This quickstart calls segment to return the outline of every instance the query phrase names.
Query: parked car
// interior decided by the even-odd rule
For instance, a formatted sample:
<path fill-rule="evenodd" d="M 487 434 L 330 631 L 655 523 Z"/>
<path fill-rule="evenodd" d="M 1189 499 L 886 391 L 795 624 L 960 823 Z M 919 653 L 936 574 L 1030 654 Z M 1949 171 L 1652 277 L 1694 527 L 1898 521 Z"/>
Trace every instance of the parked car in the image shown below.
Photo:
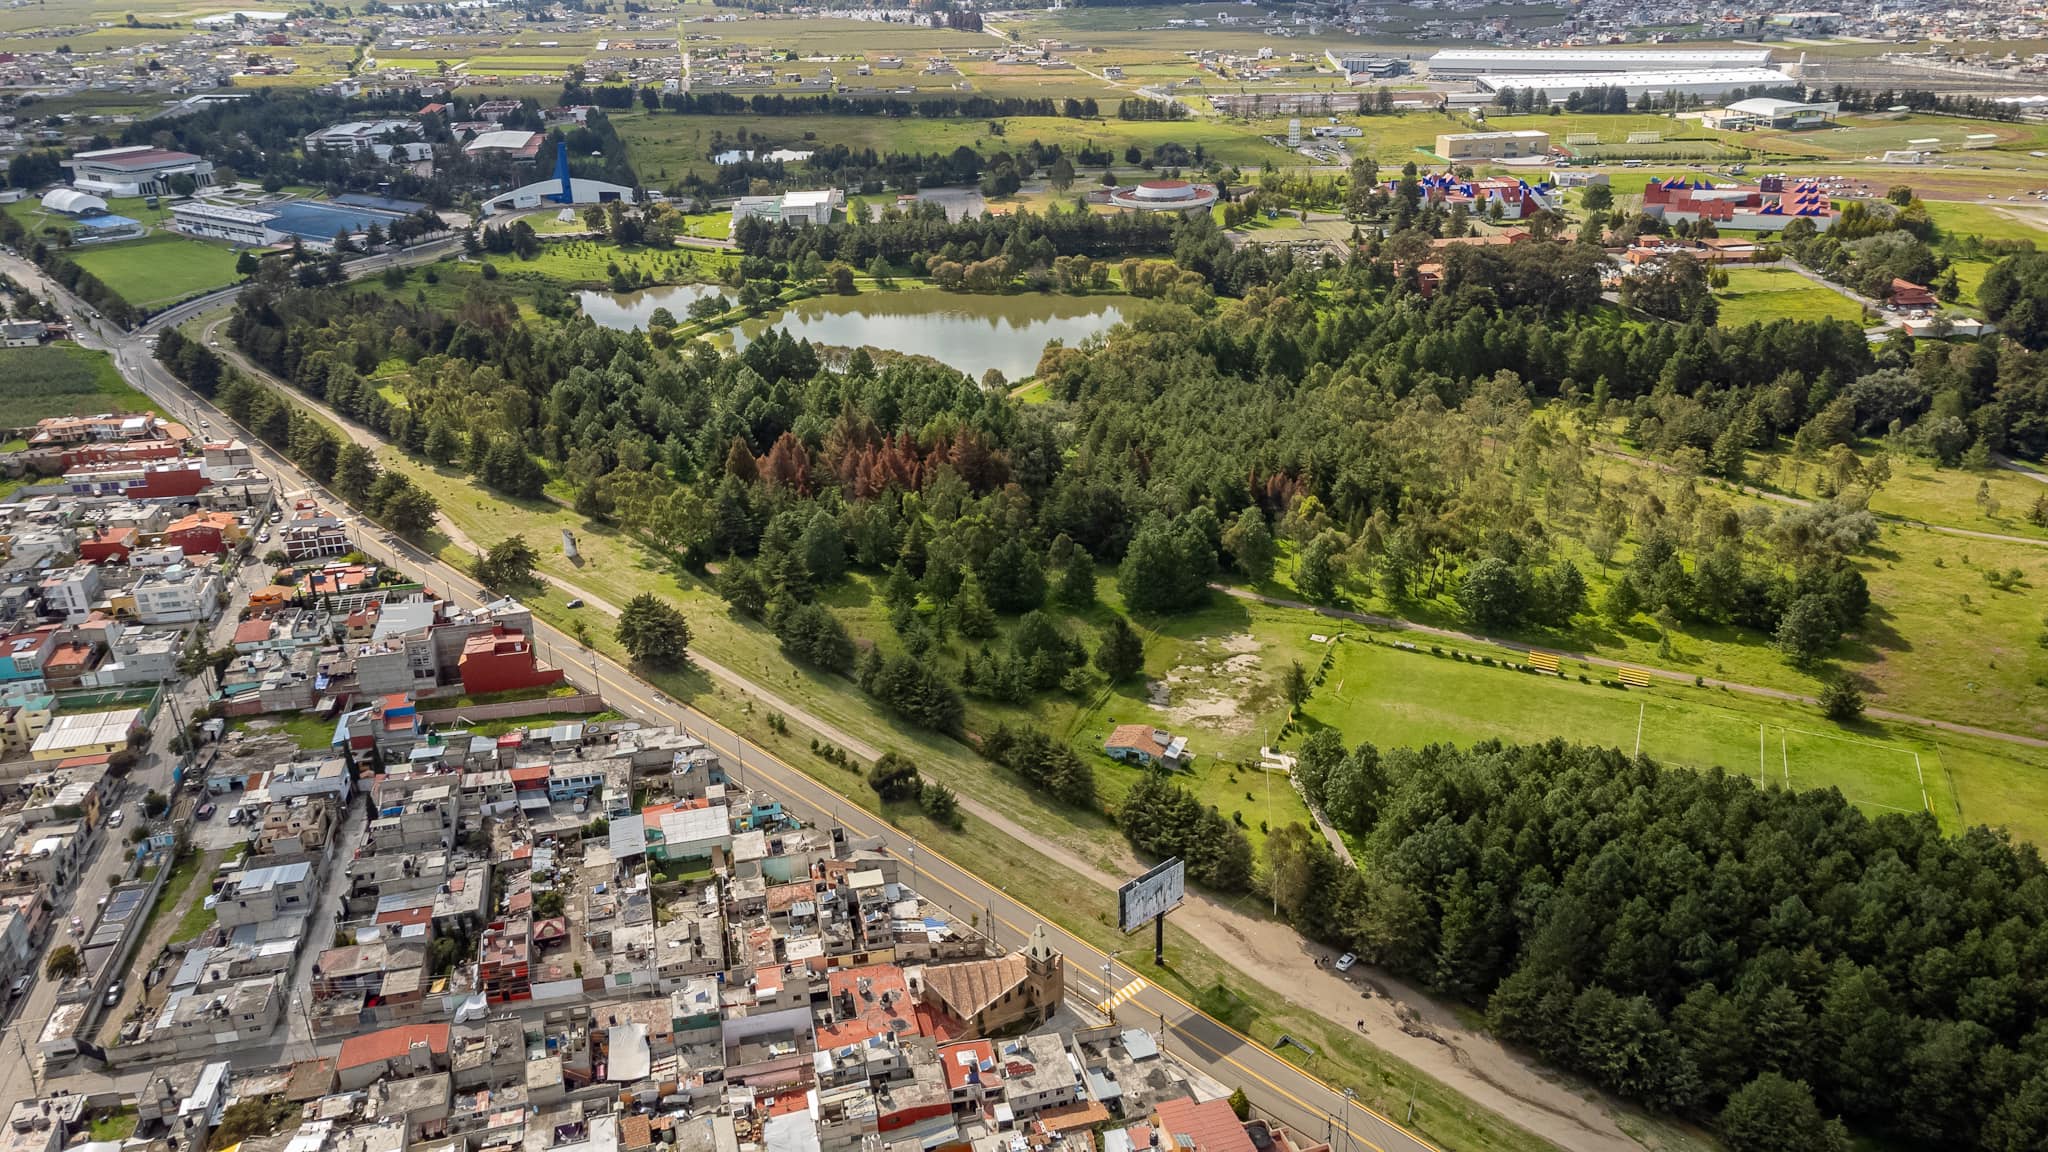
<path fill-rule="evenodd" d="M 105 1007 L 112 1008 L 118 1005 L 125 990 L 125 981 L 117 979 L 108 989 L 104 1001 Z"/>
<path fill-rule="evenodd" d="M 267 530 L 258 533 L 258 543 L 268 543 L 271 537 L 271 533 Z"/>
<path fill-rule="evenodd" d="M 566 603 L 566 607 L 570 609 L 578 609 L 584 607 L 584 601 L 579 598 L 570 598 Z"/>
<path fill-rule="evenodd" d="M 1335 970 L 1341 973 L 1349 971 L 1357 962 L 1357 956 L 1353 953 L 1348 952 L 1341 955 L 1335 963 Z"/>
<path fill-rule="evenodd" d="M 22 974 L 12 982 L 9 993 L 10 997 L 17 999 L 25 995 L 32 985 L 33 981 L 33 974 Z"/>
<path fill-rule="evenodd" d="M 118 808 L 107 818 L 106 824 L 109 829 L 118 829 L 123 825 L 125 818 L 125 810 Z"/>
<path fill-rule="evenodd" d="M 196 811 L 195 815 L 198 820 L 208 820 L 216 813 L 216 805 L 211 802 L 208 802 L 201 805 Z"/>
<path fill-rule="evenodd" d="M 229 811 L 228 823 L 237 825 L 241 823 L 243 818 L 242 808 L 236 807 Z"/>

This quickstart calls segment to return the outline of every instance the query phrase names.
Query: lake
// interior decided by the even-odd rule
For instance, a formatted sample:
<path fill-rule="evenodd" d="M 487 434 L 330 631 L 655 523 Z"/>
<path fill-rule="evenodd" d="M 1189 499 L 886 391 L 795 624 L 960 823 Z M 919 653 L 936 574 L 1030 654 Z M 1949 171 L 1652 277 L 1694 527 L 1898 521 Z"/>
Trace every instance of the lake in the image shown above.
<path fill-rule="evenodd" d="M 865 346 L 932 357 L 977 379 L 989 368 L 999 369 L 1007 380 L 1018 381 L 1034 374 L 1045 345 L 1057 339 L 1071 346 L 1120 322 L 1135 301 L 1125 296 L 1070 297 L 1040 294 L 990 295 L 952 293 L 930 288 L 915 288 L 892 292 L 870 292 L 855 296 L 823 296 L 802 300 L 784 312 L 745 321 L 731 330 L 736 349 L 769 328 L 779 328 L 796 337 L 834 346 Z"/>
<path fill-rule="evenodd" d="M 690 304 L 702 297 L 725 293 L 730 300 L 735 293 L 718 284 L 684 284 L 652 288 L 626 293 L 583 291 L 578 294 L 582 312 L 600 326 L 617 329 L 645 329 L 653 312 L 666 307 L 678 322 L 687 322 L 687 310 Z"/>
<path fill-rule="evenodd" d="M 775 327 L 812 342 L 845 347 L 865 346 L 931 357 L 978 379 L 991 367 L 1013 382 L 1032 376 L 1046 344 L 1057 339 L 1071 346 L 1120 322 L 1136 302 L 1128 296 L 989 295 L 952 293 L 932 288 L 912 288 L 899 291 L 871 291 L 853 296 L 820 296 L 801 301 L 784 311 L 744 321 L 726 331 L 735 348 L 742 348 L 762 332 Z M 582 310 L 600 325 L 618 328 L 644 327 L 655 308 L 665 307 L 681 320 L 694 299 L 724 290 L 714 285 L 679 285 L 623 294 L 582 292 Z"/>

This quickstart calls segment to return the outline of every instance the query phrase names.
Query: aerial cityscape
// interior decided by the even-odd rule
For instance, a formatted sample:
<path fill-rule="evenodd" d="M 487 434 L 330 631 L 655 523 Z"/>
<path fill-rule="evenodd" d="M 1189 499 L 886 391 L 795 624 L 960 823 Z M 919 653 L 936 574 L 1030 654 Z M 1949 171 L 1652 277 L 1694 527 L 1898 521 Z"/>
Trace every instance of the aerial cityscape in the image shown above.
<path fill-rule="evenodd" d="M 518 0 L 133 9 L 96 0 L 13 0 L 0 19 L 0 1152 L 1809 1152 L 2048 1149 L 2048 102 L 2048 11 L 2008 2 L 1785 11 L 1742 3 L 978 0 Z"/>

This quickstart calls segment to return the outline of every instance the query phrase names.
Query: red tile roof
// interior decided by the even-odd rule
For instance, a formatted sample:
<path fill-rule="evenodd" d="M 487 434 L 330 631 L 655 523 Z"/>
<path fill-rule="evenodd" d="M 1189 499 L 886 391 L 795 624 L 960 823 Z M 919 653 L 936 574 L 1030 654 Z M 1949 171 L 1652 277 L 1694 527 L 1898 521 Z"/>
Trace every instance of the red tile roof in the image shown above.
<path fill-rule="evenodd" d="M 450 1030 L 448 1023 L 399 1026 L 347 1039 L 343 1042 L 337 1060 L 337 1069 L 348 1069 L 396 1059 L 405 1055 L 415 1042 L 424 1042 L 435 1055 L 444 1055 L 448 1052 Z"/>
<path fill-rule="evenodd" d="M 1200 1103 L 1183 1098 L 1163 1101 L 1157 1105 L 1157 1122 L 1172 1143 L 1185 1147 L 1190 1145 L 1180 1143 L 1180 1138 L 1187 1137 L 1191 1144 L 1191 1152 L 1256 1152 L 1254 1145 L 1226 1099 L 1216 1099 Z"/>

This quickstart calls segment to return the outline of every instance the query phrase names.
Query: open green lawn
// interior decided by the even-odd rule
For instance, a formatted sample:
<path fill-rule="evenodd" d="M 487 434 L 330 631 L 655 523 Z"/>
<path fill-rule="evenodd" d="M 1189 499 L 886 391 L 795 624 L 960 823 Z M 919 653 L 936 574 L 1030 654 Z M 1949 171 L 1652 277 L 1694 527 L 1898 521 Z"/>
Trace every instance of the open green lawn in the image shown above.
<path fill-rule="evenodd" d="M 726 260 L 721 254 L 678 249 L 628 248 L 596 240 L 548 241 L 533 259 L 523 259 L 509 254 L 488 258 L 504 276 L 532 275 L 565 285 L 609 286 L 614 268 L 640 279 L 670 282 L 713 279 Z"/>
<path fill-rule="evenodd" d="M 217 922 L 217 909 L 205 907 L 205 898 L 201 896 L 193 901 L 181 916 L 168 940 L 171 945 L 194 940 Z"/>
<path fill-rule="evenodd" d="M 89 1127 L 90 1139 L 95 1142 L 121 1142 L 132 1136 L 138 1124 L 138 1113 L 135 1108 L 130 1107 L 95 1113 Z"/>
<path fill-rule="evenodd" d="M 2033 840 L 2048 836 L 2048 756 L 2030 760 L 2021 749 L 1974 752 L 1957 779 L 1982 777 L 1985 790 L 2018 786 L 2032 797 L 2024 806 L 1987 805 L 1981 812 L 1964 808 L 1942 762 L 1940 745 L 1918 729 L 1872 722 L 1844 727 L 1826 719 L 1810 707 L 1790 706 L 1731 693 L 1664 685 L 1625 691 L 1599 686 L 1600 672 L 1568 661 L 1560 678 L 1439 655 L 1417 637 L 1414 651 L 1396 648 L 1394 634 L 1353 633 L 1339 648 L 1327 678 L 1305 711 L 1311 723 L 1336 727 L 1349 742 L 1368 741 L 1384 747 L 1446 742 L 1463 746 L 1487 739 L 1524 743 L 1559 738 L 1637 751 L 1667 764 L 1740 773 L 1766 785 L 1799 789 L 1835 788 L 1870 813 L 1928 810 L 1952 832 L 1967 823 L 2005 824 Z M 1502 662 L 1520 660 L 1513 652 L 1486 652 Z"/>
<path fill-rule="evenodd" d="M 1020 147 L 1031 140 L 1060 145 L 1071 153 L 1086 144 L 1110 148 L 1121 158 L 1125 148 L 1134 145 L 1148 153 L 1156 146 L 1171 142 L 1249 169 L 1269 161 L 1283 165 L 1299 162 L 1300 156 L 1265 141 L 1259 133 L 1275 131 L 1272 125 L 1222 123 L 1214 120 L 1164 121 L 1079 120 L 1062 117 L 1004 117 L 1002 137 L 994 136 L 986 120 L 821 116 L 708 116 L 622 112 L 611 118 L 643 178 L 656 182 L 679 180 L 687 171 L 709 176 L 717 170 L 709 157 L 728 147 L 804 149 L 836 144 L 880 152 L 948 152 L 962 145 L 985 152 Z M 1452 122 L 1434 114 L 1416 114 L 1440 126 Z M 1432 126 L 1426 137 L 1454 128 Z M 1410 117 L 1392 117 L 1389 122 L 1409 121 Z"/>
<path fill-rule="evenodd" d="M 1978 531 L 2048 540 L 2048 528 L 2033 523 L 2028 516 L 2036 500 L 2048 495 L 2048 485 L 2008 469 L 1941 468 L 1930 458 L 1895 452 L 1888 455 L 1891 476 L 1869 499 L 1869 509 L 1879 514 Z M 1789 456 L 1752 454 L 1752 475 L 1770 475 L 1779 489 L 1797 495 L 1815 497 L 1821 478 L 1814 466 L 1803 468 L 1795 485 Z M 1880 447 L 1871 441 L 1857 445 L 1858 459 L 1867 465 Z"/>
<path fill-rule="evenodd" d="M 236 722 L 235 729 L 257 734 L 280 734 L 290 736 L 301 749 L 309 751 L 325 750 L 331 747 L 334 731 L 334 722 L 301 713 L 290 713 L 260 716 Z"/>
<path fill-rule="evenodd" d="M 61 214 L 43 210 L 40 196 L 30 195 L 18 201 L 0 207 L 0 211 L 19 222 L 34 235 L 42 235 L 47 230 L 70 231 L 70 218 Z M 150 208 L 145 197 L 107 198 L 108 209 L 113 214 L 127 217 L 154 226 L 162 223 L 171 217 L 165 198 L 160 198 L 157 208 Z"/>
<path fill-rule="evenodd" d="M 2030 198 L 2019 204 L 2002 202 L 1925 201 L 1929 213 L 1945 239 L 1963 235 L 1972 235 L 1984 240 L 2015 242 L 2024 241 L 2048 248 L 2048 206 Z"/>
<path fill-rule="evenodd" d="M 188 850 L 178 857 L 156 900 L 152 905 L 141 929 L 142 934 L 138 939 L 146 940 L 159 914 L 176 906 L 198 876 L 205 854 Z"/>
<path fill-rule="evenodd" d="M 234 283 L 237 253 L 226 246 L 160 231 L 137 240 L 74 250 L 70 258 L 137 308 L 154 309 Z"/>
<path fill-rule="evenodd" d="M 126 385 L 108 354 L 67 343 L 55 343 L 32 348 L 0 349 L 0 401 L 5 401 L 5 423 L 12 428 L 51 416 L 93 414 L 116 411 L 161 412 L 144 394 Z"/>
<path fill-rule="evenodd" d="M 1715 292 L 1720 303 L 1719 322 L 1722 326 L 1733 327 L 1779 319 L 1840 319 L 1854 323 L 1862 320 L 1863 309 L 1838 292 L 1786 269 L 1732 268 L 1728 270 L 1729 286 Z"/>

